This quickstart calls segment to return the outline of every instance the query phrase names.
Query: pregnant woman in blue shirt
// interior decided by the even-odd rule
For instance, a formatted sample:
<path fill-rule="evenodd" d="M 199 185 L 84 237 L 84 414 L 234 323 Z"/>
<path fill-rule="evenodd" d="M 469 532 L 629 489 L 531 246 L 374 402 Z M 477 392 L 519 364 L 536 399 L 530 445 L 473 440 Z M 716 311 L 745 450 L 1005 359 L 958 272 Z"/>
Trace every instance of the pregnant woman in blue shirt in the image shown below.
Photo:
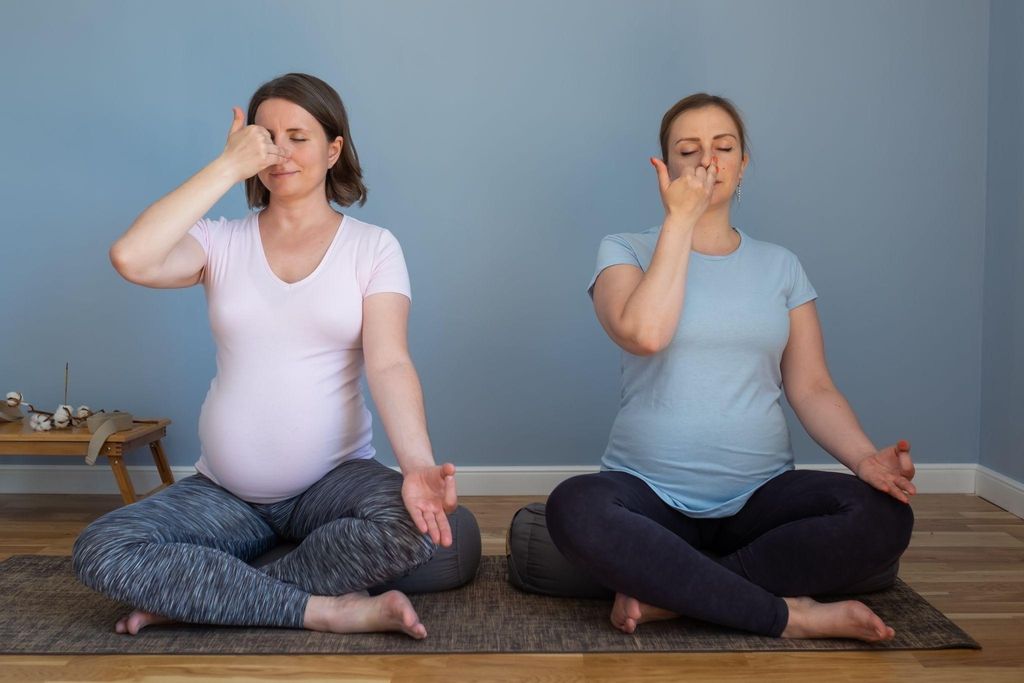
<path fill-rule="evenodd" d="M 667 112 L 661 126 L 662 160 L 653 159 L 665 212 L 663 225 L 643 232 L 612 235 L 602 241 L 590 291 L 601 326 L 622 349 L 621 402 L 599 473 L 571 478 L 554 490 L 548 501 L 548 525 L 555 544 L 567 558 L 617 594 L 610 618 L 616 627 L 630 634 L 642 622 L 684 615 L 765 635 L 788 637 L 846 637 L 875 642 L 892 638 L 895 632 L 860 601 L 820 603 L 806 596 L 871 591 L 891 585 L 912 530 L 913 467 L 906 442 L 878 449 L 865 434 L 849 404 L 834 385 L 827 368 L 813 289 L 796 256 L 785 248 L 756 239 L 730 225 L 730 204 L 749 161 L 743 121 L 730 101 L 701 93 L 682 99 Z M 794 469 L 789 434 L 780 402 L 782 390 L 808 433 L 855 475 Z"/>

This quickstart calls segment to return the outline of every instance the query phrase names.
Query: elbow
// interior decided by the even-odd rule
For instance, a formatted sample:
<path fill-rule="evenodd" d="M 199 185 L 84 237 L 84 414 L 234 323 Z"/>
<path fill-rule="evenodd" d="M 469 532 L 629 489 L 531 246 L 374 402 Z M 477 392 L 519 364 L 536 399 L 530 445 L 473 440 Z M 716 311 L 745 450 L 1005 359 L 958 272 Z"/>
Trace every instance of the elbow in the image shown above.
<path fill-rule="evenodd" d="M 798 413 L 808 403 L 812 402 L 818 397 L 838 394 L 838 390 L 832 382 L 827 380 L 820 380 L 815 382 L 801 385 L 791 385 L 783 381 L 783 389 L 785 393 L 787 401 L 794 410 Z"/>
<path fill-rule="evenodd" d="M 666 349 L 670 344 L 673 336 L 657 330 L 642 330 L 631 336 L 628 341 L 625 347 L 630 353 L 640 356 L 652 356 Z"/>
<path fill-rule="evenodd" d="M 112 266 L 125 280 L 140 285 L 145 278 L 138 267 L 137 263 L 127 251 L 119 240 L 109 250 L 108 255 Z"/>
<path fill-rule="evenodd" d="M 123 274 L 124 271 L 130 267 L 130 257 L 120 240 L 119 240 L 110 247 L 108 254 L 111 263 L 115 270 Z"/>
<path fill-rule="evenodd" d="M 109 249 L 108 256 L 110 261 L 115 271 L 127 280 L 132 281 L 130 276 L 131 270 L 131 261 L 123 246 L 118 241 Z"/>
<path fill-rule="evenodd" d="M 138 262 L 138 258 L 133 254 L 118 240 L 108 253 L 115 270 L 126 280 L 134 285 L 144 285 L 146 282 L 146 272 L 144 267 Z"/>
<path fill-rule="evenodd" d="M 411 358 L 407 355 L 403 355 L 387 358 L 375 358 L 365 357 L 365 371 L 368 383 L 376 384 L 382 376 L 390 375 L 396 372 L 404 372 L 410 370 L 415 371 Z"/>
<path fill-rule="evenodd" d="M 649 356 L 654 355 L 666 349 L 672 343 L 676 330 L 676 325 L 663 324 L 661 320 L 654 316 L 642 317 L 621 314 L 615 317 L 609 316 L 603 317 L 599 315 L 599 319 L 608 336 L 620 347 L 631 354 L 639 356 Z"/>

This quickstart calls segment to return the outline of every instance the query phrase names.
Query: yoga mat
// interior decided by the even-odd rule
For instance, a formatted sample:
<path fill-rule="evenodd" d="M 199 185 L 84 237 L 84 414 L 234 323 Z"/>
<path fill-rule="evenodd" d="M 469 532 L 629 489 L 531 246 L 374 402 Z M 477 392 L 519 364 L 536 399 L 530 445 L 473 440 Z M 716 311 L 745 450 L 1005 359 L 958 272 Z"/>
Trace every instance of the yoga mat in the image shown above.
<path fill-rule="evenodd" d="M 560 599 L 522 593 L 507 583 L 505 557 L 485 556 L 475 581 L 457 590 L 410 597 L 428 631 L 428 638 L 418 641 L 401 634 L 325 634 L 301 630 L 183 625 L 151 626 L 135 637 L 113 633 L 113 624 L 130 609 L 94 592 L 75 581 L 69 557 L 15 556 L 0 564 L 0 654 L 299 654 L 360 653 L 367 654 L 665 652 L 886 650 L 909 649 L 979 648 L 978 643 L 901 581 L 889 590 L 860 597 L 898 632 L 894 641 L 874 645 L 842 639 L 798 640 L 768 638 L 685 619 L 643 624 L 630 636 L 613 629 L 608 620 L 611 602 L 596 600 Z"/>

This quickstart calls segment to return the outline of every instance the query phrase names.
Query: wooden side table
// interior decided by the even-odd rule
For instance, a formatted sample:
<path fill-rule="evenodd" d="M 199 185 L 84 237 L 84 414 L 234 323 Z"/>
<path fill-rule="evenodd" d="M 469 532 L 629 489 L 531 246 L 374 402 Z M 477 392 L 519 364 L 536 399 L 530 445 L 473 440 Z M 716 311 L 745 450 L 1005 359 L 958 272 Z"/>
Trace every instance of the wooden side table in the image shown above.
<path fill-rule="evenodd" d="M 165 418 L 145 419 L 141 418 L 135 421 L 132 428 L 111 434 L 100 451 L 100 455 L 107 457 L 125 504 L 156 493 L 175 482 L 169 466 L 160 440 L 166 435 L 166 428 L 172 421 Z M 0 455 L 56 456 L 61 455 L 76 455 L 84 457 L 87 453 L 91 434 L 85 426 L 39 432 L 31 430 L 28 417 L 18 421 L 0 423 Z M 160 476 L 162 484 L 143 494 L 136 494 L 124 462 L 124 454 L 143 446 L 148 446 Z"/>

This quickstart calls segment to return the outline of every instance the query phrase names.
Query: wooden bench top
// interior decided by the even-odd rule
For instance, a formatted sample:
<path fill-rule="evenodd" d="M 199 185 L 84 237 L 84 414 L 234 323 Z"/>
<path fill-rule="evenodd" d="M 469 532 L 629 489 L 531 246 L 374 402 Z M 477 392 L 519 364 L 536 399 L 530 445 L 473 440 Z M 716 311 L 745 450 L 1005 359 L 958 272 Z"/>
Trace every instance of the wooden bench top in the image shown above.
<path fill-rule="evenodd" d="M 63 429 L 54 429 L 47 431 L 33 431 L 29 425 L 30 418 L 26 416 L 21 420 L 14 422 L 6 422 L 0 423 L 0 443 L 7 442 L 29 443 L 34 442 L 44 443 L 63 442 L 81 442 L 88 443 L 92 435 L 85 425 Z M 160 430 L 171 424 L 171 420 L 167 418 L 137 418 L 132 429 L 116 432 L 107 439 L 107 443 L 129 442 Z"/>

